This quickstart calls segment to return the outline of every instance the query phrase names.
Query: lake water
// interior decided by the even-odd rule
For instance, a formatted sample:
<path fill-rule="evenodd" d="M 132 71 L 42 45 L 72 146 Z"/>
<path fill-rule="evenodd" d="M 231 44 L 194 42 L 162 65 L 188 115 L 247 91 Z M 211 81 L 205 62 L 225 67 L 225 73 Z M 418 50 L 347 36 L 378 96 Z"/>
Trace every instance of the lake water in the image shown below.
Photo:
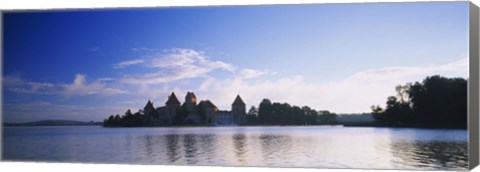
<path fill-rule="evenodd" d="M 3 128 L 3 159 L 11 161 L 42 161 L 65 162 L 102 163 L 155 164 L 241 166 L 309 167 L 326 168 L 364 168 L 387 169 L 431 169 L 454 170 L 468 170 L 467 130 L 402 129 L 390 128 L 346 127 L 215 127 L 155 128 L 103 128 L 99 126 L 69 126 L 67 127 L 9 127 Z"/>

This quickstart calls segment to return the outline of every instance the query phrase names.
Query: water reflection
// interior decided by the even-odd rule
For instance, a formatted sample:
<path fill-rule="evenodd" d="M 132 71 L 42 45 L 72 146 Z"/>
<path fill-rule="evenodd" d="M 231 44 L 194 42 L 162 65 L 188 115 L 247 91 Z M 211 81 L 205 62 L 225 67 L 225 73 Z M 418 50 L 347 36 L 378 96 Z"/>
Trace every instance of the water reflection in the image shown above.
<path fill-rule="evenodd" d="M 447 169 L 456 170 L 463 169 L 463 167 L 468 167 L 468 143 L 465 141 L 455 140 L 457 139 L 450 140 L 440 139 L 431 135 L 424 135 L 427 133 L 433 134 L 432 131 L 425 130 L 425 132 L 409 132 L 409 136 L 414 139 L 404 140 L 395 137 L 395 132 L 391 136 L 392 143 L 390 144 L 393 155 L 395 155 L 394 164 L 401 164 L 402 168 L 417 169 L 419 168 L 424 169 Z"/>
<path fill-rule="evenodd" d="M 213 159 L 214 159 L 216 155 L 217 157 L 215 149 L 218 146 L 216 142 L 216 136 L 214 135 L 202 135 L 198 137 L 200 149 L 201 150 L 199 153 L 207 163 L 214 163 Z"/>
<path fill-rule="evenodd" d="M 291 157 L 292 159 L 291 154 L 289 154 L 291 148 L 292 142 L 290 136 L 286 135 L 266 134 L 262 134 L 259 138 L 259 140 L 261 144 L 261 150 L 263 154 L 263 160 L 266 164 L 270 166 L 274 165 L 279 166 L 284 166 L 289 165 Z"/>
<path fill-rule="evenodd" d="M 441 169 L 458 169 L 458 167 L 464 167 L 468 166 L 468 160 L 467 143 L 453 142 L 442 142 L 436 141 L 428 142 L 421 141 L 417 142 L 400 142 L 392 143 L 392 152 L 400 159 L 402 164 L 408 165 L 408 168 L 412 168 Z"/>
<path fill-rule="evenodd" d="M 178 141 L 180 136 L 178 135 L 165 135 L 166 143 L 166 155 L 168 158 L 169 162 L 174 163 L 179 159 L 181 158 L 180 150 L 181 148 Z"/>
<path fill-rule="evenodd" d="M 247 151 L 246 145 L 247 143 L 246 135 L 244 134 L 236 134 L 232 136 L 232 138 L 234 143 L 235 153 L 237 160 L 241 163 L 245 162 L 245 158 Z"/>
<path fill-rule="evenodd" d="M 364 168 L 387 169 L 423 169 L 464 170 L 468 168 L 467 135 L 465 130 L 437 130 L 373 128 L 311 127 L 248 127 L 239 129 L 235 127 L 216 128 L 216 127 L 196 129 L 184 128 L 167 129 L 163 128 L 111 129 L 88 127 L 65 127 L 60 130 L 56 128 L 35 128 L 35 132 L 40 134 L 28 134 L 32 128 L 6 128 L 3 147 L 3 158 L 7 160 L 40 161 L 85 162 L 108 163 L 192 165 L 243 166 L 309 167 L 330 168 Z M 59 132 L 64 134 L 47 134 Z"/>
<path fill-rule="evenodd" d="M 155 152 L 153 147 L 157 144 L 153 140 L 153 136 L 151 135 L 147 135 L 143 137 L 143 138 L 145 145 L 145 151 L 141 151 L 145 153 L 146 153 L 147 157 L 152 158 L 154 158 L 153 153 Z"/>
<path fill-rule="evenodd" d="M 196 158 L 198 149 L 197 146 L 197 136 L 192 134 L 186 134 L 188 135 L 183 135 L 183 144 L 185 148 L 185 159 L 187 162 L 187 164 L 196 164 L 198 160 Z"/>

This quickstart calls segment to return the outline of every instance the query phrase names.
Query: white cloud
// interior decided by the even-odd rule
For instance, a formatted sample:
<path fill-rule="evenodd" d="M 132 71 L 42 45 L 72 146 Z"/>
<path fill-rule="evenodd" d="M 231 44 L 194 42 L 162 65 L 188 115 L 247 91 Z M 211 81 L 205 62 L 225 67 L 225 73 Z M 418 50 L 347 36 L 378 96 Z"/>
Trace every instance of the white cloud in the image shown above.
<path fill-rule="evenodd" d="M 5 89 L 13 92 L 27 94 L 51 95 L 74 96 L 81 95 L 79 96 L 88 95 L 109 95 L 124 94 L 128 91 L 120 89 L 107 87 L 105 82 L 113 79 L 109 78 L 101 78 L 96 80 L 92 82 L 87 82 L 86 76 L 81 74 L 77 74 L 74 79 L 73 83 L 69 84 L 56 83 L 36 82 L 27 81 L 19 76 L 5 76 L 3 79 Z"/>
<path fill-rule="evenodd" d="M 128 66 L 135 65 L 140 65 L 146 68 L 154 69 L 157 71 L 154 72 L 142 74 L 124 76 L 120 81 L 124 83 L 133 84 L 150 84 L 167 83 L 184 79 L 188 79 L 202 77 L 207 77 L 211 71 L 219 69 L 231 72 L 235 72 L 235 67 L 232 65 L 224 62 L 211 60 L 202 52 L 189 49 L 171 49 L 169 50 L 165 50 L 162 54 L 152 57 L 147 60 L 134 60 L 121 62 L 116 65 L 118 66 L 121 64 L 128 64 Z"/>
<path fill-rule="evenodd" d="M 317 83 L 301 76 L 288 76 L 277 79 L 250 80 L 240 77 L 222 80 L 211 78 L 206 79 L 199 87 L 197 91 L 212 101 L 222 109 L 230 109 L 231 104 L 237 93 L 240 94 L 249 107 L 252 105 L 257 106 L 263 98 L 268 98 L 276 102 L 287 102 L 293 105 L 306 105 L 319 110 L 328 110 L 340 113 L 347 113 L 370 112 L 369 106 L 376 104 L 384 105 L 387 97 L 391 95 L 395 95 L 395 86 L 399 84 L 404 84 L 408 82 L 421 81 L 427 76 L 438 74 L 450 77 L 467 77 L 468 73 L 468 58 L 464 58 L 454 62 L 442 65 L 422 67 L 393 67 L 368 70 L 355 73 L 344 79 L 323 83 Z"/>
<path fill-rule="evenodd" d="M 116 64 L 115 63 L 114 68 L 119 69 L 134 65 L 140 64 L 145 62 L 144 60 L 140 59 L 136 59 L 134 60 L 124 61 Z"/>
<path fill-rule="evenodd" d="M 90 83 L 89 84 L 86 80 L 86 76 L 81 74 L 76 74 L 75 78 L 72 84 L 65 85 L 65 88 L 63 94 L 67 96 L 80 95 L 110 95 L 123 94 L 127 93 L 127 91 L 119 89 L 106 87 L 106 84 L 101 80 L 97 80 Z"/>
<path fill-rule="evenodd" d="M 56 85 L 50 83 L 42 82 L 34 82 L 26 81 L 23 79 L 18 75 L 13 75 L 9 76 L 4 76 L 3 79 L 4 88 L 11 91 L 18 93 L 31 94 L 42 94 L 46 95 L 50 94 L 54 94 L 58 91 L 59 87 Z"/>
<path fill-rule="evenodd" d="M 105 77 L 103 78 L 98 78 L 97 81 L 114 81 L 114 79 L 113 78 Z"/>
<path fill-rule="evenodd" d="M 247 79 L 257 78 L 262 76 L 265 75 L 271 75 L 276 74 L 267 70 L 258 70 L 246 68 L 240 71 L 240 77 Z"/>
<path fill-rule="evenodd" d="M 412 77 L 416 78 L 421 77 L 428 75 L 439 74 L 450 77 L 461 76 L 466 77 L 468 76 L 469 64 L 468 58 L 461 58 L 461 59 L 447 64 L 441 65 L 435 65 L 424 67 L 391 67 L 376 69 L 368 70 L 357 73 L 353 75 L 348 79 L 373 80 L 390 80 L 398 78 L 403 78 L 408 77 L 413 79 Z"/>

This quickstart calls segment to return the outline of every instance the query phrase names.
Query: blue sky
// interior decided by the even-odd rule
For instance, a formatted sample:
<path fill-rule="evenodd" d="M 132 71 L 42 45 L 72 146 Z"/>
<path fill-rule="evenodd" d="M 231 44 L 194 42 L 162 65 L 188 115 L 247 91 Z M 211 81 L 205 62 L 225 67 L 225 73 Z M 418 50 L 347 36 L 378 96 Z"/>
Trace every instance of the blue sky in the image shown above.
<path fill-rule="evenodd" d="M 200 99 L 209 99 L 222 109 L 228 110 L 236 95 L 240 94 L 248 106 L 257 106 L 262 98 L 269 98 L 273 101 L 286 102 L 295 105 L 307 105 L 318 110 L 328 110 L 341 113 L 368 112 L 371 105 L 376 104 L 383 105 L 387 96 L 394 95 L 394 85 L 420 80 L 429 75 L 438 74 L 451 77 L 468 77 L 468 2 L 439 2 L 435 3 L 383 3 L 255 6 L 203 7 L 60 11 L 12 12 L 4 14 L 3 94 L 3 114 L 5 122 L 17 122 L 49 119 L 101 120 L 112 114 L 122 114 L 128 108 L 141 109 L 150 98 L 156 106 L 163 106 L 168 94 L 173 90 L 182 101 L 187 91 L 194 91 Z"/>

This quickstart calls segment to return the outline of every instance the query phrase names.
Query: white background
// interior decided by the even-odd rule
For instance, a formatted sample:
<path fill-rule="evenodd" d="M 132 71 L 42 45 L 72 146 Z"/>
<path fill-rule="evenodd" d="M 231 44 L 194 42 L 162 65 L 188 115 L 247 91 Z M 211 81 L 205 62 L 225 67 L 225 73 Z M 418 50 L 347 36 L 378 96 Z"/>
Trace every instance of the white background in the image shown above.
<path fill-rule="evenodd" d="M 149 0 L 79 0 L 75 1 L 71 0 L 0 0 L 0 10 L 25 9 L 66 9 L 120 7 L 154 7 L 167 6 L 222 5 L 238 5 L 273 4 L 323 3 L 343 3 L 376 2 L 413 2 L 414 0 L 405 0 L 401 1 L 389 0 L 302 0 L 213 0 L 181 0 L 169 1 L 165 0 L 161 1 Z M 240 172 L 256 172 L 260 171 L 265 172 L 316 172 L 320 171 L 337 172 L 371 171 L 380 172 L 385 172 L 388 170 L 363 170 L 341 169 L 310 169 L 288 168 L 266 168 L 244 167 L 220 167 L 176 166 L 142 165 L 88 164 L 52 163 L 36 163 L 14 162 L 0 162 L 0 171 L 17 171 L 54 172 L 58 171 L 87 172 L 93 171 L 114 172 L 160 172 L 158 171 L 167 172 L 173 171 L 178 172 L 188 171 L 190 172 L 194 171 L 225 172 L 223 171 Z M 473 3 L 480 5 L 480 0 L 472 0 Z M 480 168 L 478 167 L 472 171 L 480 172 Z M 426 0 L 415 0 L 417 1 L 424 1 Z M 444 1 L 442 0 L 434 0 L 437 1 Z"/>

